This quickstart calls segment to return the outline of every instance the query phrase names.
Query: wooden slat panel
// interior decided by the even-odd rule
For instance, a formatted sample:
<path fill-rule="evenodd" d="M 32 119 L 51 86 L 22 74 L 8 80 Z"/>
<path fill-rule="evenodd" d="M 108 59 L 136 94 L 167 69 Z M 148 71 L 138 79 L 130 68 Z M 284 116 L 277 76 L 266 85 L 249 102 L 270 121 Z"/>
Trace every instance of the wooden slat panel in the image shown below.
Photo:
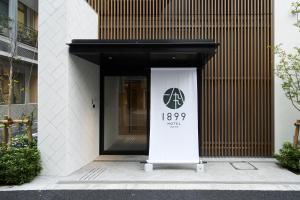
<path fill-rule="evenodd" d="M 99 39 L 115 39 L 213 39 L 220 44 L 218 52 L 202 71 L 202 91 L 201 95 L 202 101 L 202 109 L 201 118 L 202 122 L 200 151 L 202 156 L 271 156 L 274 148 L 273 121 L 273 74 L 272 67 L 273 55 L 268 47 L 273 45 L 273 0 L 231 0 L 225 1 L 219 0 L 96 0 L 88 0 L 89 4 L 99 13 Z"/>

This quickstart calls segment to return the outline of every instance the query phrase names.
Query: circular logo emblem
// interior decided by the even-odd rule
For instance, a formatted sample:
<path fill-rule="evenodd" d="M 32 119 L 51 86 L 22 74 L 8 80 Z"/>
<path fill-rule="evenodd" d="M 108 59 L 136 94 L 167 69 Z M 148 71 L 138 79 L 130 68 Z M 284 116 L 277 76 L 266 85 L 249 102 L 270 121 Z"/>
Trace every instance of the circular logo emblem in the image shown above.
<path fill-rule="evenodd" d="M 181 107 L 184 103 L 185 99 L 184 93 L 178 88 L 170 88 L 164 93 L 163 100 L 166 106 L 171 109 L 177 109 Z"/>

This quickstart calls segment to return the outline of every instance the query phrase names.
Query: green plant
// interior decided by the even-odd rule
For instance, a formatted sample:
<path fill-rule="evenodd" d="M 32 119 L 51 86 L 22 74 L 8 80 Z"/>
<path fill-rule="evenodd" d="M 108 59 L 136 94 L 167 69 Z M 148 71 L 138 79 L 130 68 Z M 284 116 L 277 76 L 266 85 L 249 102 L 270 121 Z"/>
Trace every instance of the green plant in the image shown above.
<path fill-rule="evenodd" d="M 18 148 L 35 147 L 37 147 L 37 141 L 34 141 L 30 143 L 28 137 L 29 136 L 25 133 L 23 134 L 17 135 L 14 137 L 12 139 L 11 147 Z"/>
<path fill-rule="evenodd" d="M 300 32 L 300 20 L 299 16 L 300 12 L 300 0 L 298 0 L 292 3 L 292 9 L 291 13 L 297 17 L 297 21 L 296 21 L 295 25 L 299 30 Z"/>
<path fill-rule="evenodd" d="M 285 142 L 282 148 L 282 149 L 279 150 L 279 154 L 275 154 L 275 158 L 278 160 L 280 165 L 285 168 L 289 169 L 293 171 L 299 171 L 300 169 L 300 148 L 298 147 L 293 146 L 293 144 L 289 142 Z"/>
<path fill-rule="evenodd" d="M 279 45 L 275 47 L 275 53 L 278 57 L 279 58 L 279 62 L 276 68 L 275 72 L 278 77 L 282 80 L 282 87 L 287 97 L 291 102 L 294 107 L 299 111 L 300 111 L 300 48 L 298 47 L 294 47 L 295 51 L 291 53 L 289 53 L 285 50 L 283 49 L 281 45 Z M 296 21 L 295 25 L 299 30 L 300 32 L 300 21 L 299 17 L 300 13 L 300 0 L 298 0 L 292 3 L 292 9 L 291 13 L 296 16 Z"/>
<path fill-rule="evenodd" d="M 16 185 L 25 183 L 29 182 L 35 178 L 39 174 L 41 170 L 40 154 L 37 148 L 36 142 L 30 143 L 29 145 L 27 136 L 23 135 L 24 136 L 17 136 L 12 139 L 12 144 L 10 148 L 3 146 L 0 147 L 0 185 Z"/>
<path fill-rule="evenodd" d="M 279 62 L 277 66 L 276 73 L 276 74 L 282 81 L 282 87 L 287 97 L 291 102 L 294 107 L 299 111 L 300 111 L 300 48 L 295 47 L 295 52 L 291 53 L 287 53 L 286 51 L 282 49 L 280 45 L 275 48 L 276 51 L 275 51 L 279 58 Z"/>

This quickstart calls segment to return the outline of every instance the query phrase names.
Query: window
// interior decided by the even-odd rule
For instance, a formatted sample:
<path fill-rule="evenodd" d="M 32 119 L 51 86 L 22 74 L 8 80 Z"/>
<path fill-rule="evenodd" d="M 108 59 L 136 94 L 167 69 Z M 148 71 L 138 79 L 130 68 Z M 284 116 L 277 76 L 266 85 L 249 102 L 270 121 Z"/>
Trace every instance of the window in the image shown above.
<path fill-rule="evenodd" d="M 37 92 L 38 90 L 37 85 L 38 81 L 36 73 L 35 75 L 31 75 L 30 79 L 29 94 L 29 102 L 32 103 L 37 103 Z"/>
<path fill-rule="evenodd" d="M 8 0 L 0 0 L 0 15 L 5 16 L 3 17 L 8 17 Z"/>
<path fill-rule="evenodd" d="M 104 145 L 103 147 L 105 152 L 115 152 L 117 151 L 130 152 L 134 151 L 143 152 L 147 151 L 148 147 L 147 146 L 148 142 L 147 137 L 147 76 L 105 76 L 104 83 Z"/>
<path fill-rule="evenodd" d="M 0 35 L 6 36 L 7 37 L 9 33 L 8 32 L 8 0 L 0 0 Z"/>
<path fill-rule="evenodd" d="M 33 10 L 21 3 L 19 3 L 18 10 L 18 41 L 25 44 L 35 47 L 37 43 L 37 34 L 38 34 L 36 30 L 37 24 L 37 13 Z"/>
<path fill-rule="evenodd" d="M 13 92 L 12 103 L 15 104 L 24 104 L 25 102 L 25 74 L 23 73 L 15 72 L 13 76 Z"/>
<path fill-rule="evenodd" d="M 25 102 L 25 74 L 20 72 L 18 72 L 16 71 L 13 76 L 13 89 L 12 104 L 24 104 Z M 9 68 L 0 67 L 0 104 L 3 105 L 7 104 L 8 103 L 9 87 Z"/>
<path fill-rule="evenodd" d="M 37 30 L 38 30 L 38 15 L 34 10 L 30 9 L 28 9 L 29 11 L 30 21 L 30 25 L 29 25 L 32 29 Z"/>
<path fill-rule="evenodd" d="M 25 5 L 19 2 L 18 7 L 18 22 L 24 25 L 26 25 L 27 20 L 26 17 L 27 17 L 26 13 L 26 9 L 27 9 Z"/>

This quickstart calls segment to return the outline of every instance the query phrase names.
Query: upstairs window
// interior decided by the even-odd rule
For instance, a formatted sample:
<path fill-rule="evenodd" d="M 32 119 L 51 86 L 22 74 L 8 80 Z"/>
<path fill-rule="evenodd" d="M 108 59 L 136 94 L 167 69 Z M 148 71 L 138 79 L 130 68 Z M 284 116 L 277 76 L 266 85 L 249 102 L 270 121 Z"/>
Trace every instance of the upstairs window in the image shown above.
<path fill-rule="evenodd" d="M 25 5 L 19 2 L 18 7 L 18 22 L 24 25 L 27 25 L 26 21 L 27 22 L 26 16 L 27 17 L 26 11 L 27 9 Z"/>
<path fill-rule="evenodd" d="M 25 74 L 21 72 L 16 71 L 13 76 L 13 87 L 12 104 L 24 104 L 25 102 Z M 4 105 L 8 104 L 9 88 L 9 68 L 5 68 L 0 66 L 0 105 Z"/>
<path fill-rule="evenodd" d="M 7 37 L 9 33 L 8 28 L 8 0 L 0 0 L 0 35 L 6 36 Z"/>
<path fill-rule="evenodd" d="M 0 0 L 0 15 L 4 17 L 8 17 L 8 0 Z"/>

